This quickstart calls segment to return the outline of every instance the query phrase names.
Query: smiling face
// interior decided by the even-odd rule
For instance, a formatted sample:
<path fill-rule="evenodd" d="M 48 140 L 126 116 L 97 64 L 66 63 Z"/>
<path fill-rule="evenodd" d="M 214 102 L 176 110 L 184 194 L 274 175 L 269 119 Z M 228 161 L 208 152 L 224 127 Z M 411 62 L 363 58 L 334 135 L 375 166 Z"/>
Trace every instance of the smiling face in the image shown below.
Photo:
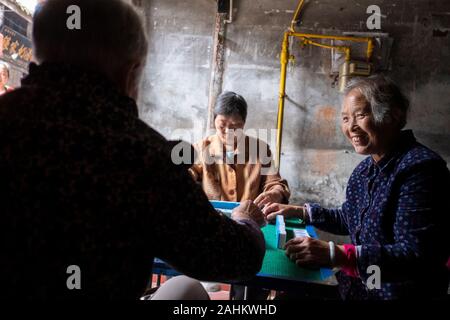
<path fill-rule="evenodd" d="M 349 140 L 353 146 L 356 153 L 364 155 L 371 155 L 375 161 L 379 161 L 385 154 L 392 138 L 396 136 L 396 127 L 391 123 L 377 125 L 374 120 L 370 105 L 358 90 L 354 89 L 348 93 L 344 99 L 341 116 L 341 127 L 344 134 Z"/>
<path fill-rule="evenodd" d="M 216 133 L 219 137 L 223 144 L 227 146 L 232 146 L 236 144 L 239 139 L 240 133 L 242 133 L 242 129 L 244 128 L 245 123 L 241 116 L 234 114 L 229 116 L 223 115 L 217 115 L 215 119 L 215 123 Z"/>

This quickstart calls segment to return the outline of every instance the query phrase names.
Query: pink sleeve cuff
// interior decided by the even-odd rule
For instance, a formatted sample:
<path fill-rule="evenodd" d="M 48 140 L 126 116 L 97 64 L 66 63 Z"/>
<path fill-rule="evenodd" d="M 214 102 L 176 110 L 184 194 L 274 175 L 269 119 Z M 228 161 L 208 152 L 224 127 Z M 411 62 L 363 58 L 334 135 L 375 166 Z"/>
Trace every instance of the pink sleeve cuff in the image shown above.
<path fill-rule="evenodd" d="M 348 244 L 344 244 L 343 246 L 347 260 L 345 266 L 342 267 L 341 270 L 343 272 L 347 275 L 351 277 L 358 277 L 357 262 L 357 257 L 356 248 L 354 245 Z"/>

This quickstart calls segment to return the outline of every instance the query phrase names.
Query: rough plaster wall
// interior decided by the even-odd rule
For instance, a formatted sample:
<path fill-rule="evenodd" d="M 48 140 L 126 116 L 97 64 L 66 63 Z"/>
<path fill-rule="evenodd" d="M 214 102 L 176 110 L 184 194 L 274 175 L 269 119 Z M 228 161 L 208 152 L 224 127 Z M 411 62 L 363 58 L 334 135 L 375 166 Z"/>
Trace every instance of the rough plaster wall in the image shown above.
<path fill-rule="evenodd" d="M 392 69 L 389 74 L 399 82 L 411 99 L 412 107 L 408 127 L 414 129 L 417 139 L 439 152 L 450 164 L 450 53 L 449 16 L 441 13 L 450 11 L 450 0 L 404 0 L 388 1 L 372 0 L 356 1 L 334 0 L 310 1 L 303 12 L 301 30 L 316 33 L 338 33 L 342 31 L 366 31 L 366 7 L 378 3 L 382 12 L 382 32 L 388 32 L 395 40 L 392 50 Z M 287 178 L 293 191 L 293 202 L 316 201 L 329 206 L 339 205 L 344 199 L 346 183 L 353 169 L 364 157 L 355 154 L 341 133 L 339 126 L 340 96 L 329 79 L 330 51 L 316 48 L 301 49 L 293 44 L 291 53 L 296 56 L 296 63 L 289 68 L 287 87 L 288 99 L 286 103 L 281 174 Z M 205 124 L 208 91 L 215 4 L 213 0 L 178 1 L 174 0 L 149 0 L 146 9 L 150 42 L 149 64 L 145 73 L 141 103 L 141 117 L 168 138 L 176 128 L 192 129 L 194 121 L 199 118 Z M 244 95 L 249 105 L 248 128 L 275 128 L 279 77 L 279 54 L 283 32 L 290 23 L 297 0 L 241 0 L 235 2 L 235 21 L 227 27 L 224 90 L 234 90 Z M 195 134 L 201 134 L 201 129 L 194 129 Z"/>
<path fill-rule="evenodd" d="M 144 72 L 141 93 L 139 101 L 141 118 L 167 138 L 178 138 L 180 129 L 184 129 L 185 134 L 191 134 L 193 139 L 202 137 L 202 126 L 206 127 L 206 121 L 211 58 L 213 41 L 212 37 L 214 17 L 217 5 L 211 0 L 180 1 L 172 0 L 152 0 L 144 2 L 144 8 L 147 21 L 147 27 L 149 42 L 149 51 L 146 68 Z M 188 136 L 180 136 L 186 140 L 190 140 Z"/>

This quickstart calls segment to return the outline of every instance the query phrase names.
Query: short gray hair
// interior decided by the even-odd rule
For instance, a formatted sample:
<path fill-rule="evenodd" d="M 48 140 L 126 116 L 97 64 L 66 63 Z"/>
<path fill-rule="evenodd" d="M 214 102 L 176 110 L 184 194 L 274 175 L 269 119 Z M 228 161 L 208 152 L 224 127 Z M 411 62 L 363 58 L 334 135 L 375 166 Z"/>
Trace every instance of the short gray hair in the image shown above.
<path fill-rule="evenodd" d="M 0 61 L 0 68 L 4 68 L 6 70 L 8 78 L 10 77 L 10 68 L 9 64 L 3 61 Z"/>
<path fill-rule="evenodd" d="M 147 40 L 144 30 L 143 24 L 139 15 L 131 5 L 121 0 L 48 0 L 34 17 L 33 28 L 34 53 L 38 62 L 58 62 L 86 66 L 102 71 L 110 75 L 119 72 L 121 68 L 136 61 L 144 61 L 147 53 Z M 70 30 L 67 26 L 67 21 L 70 16 L 67 12 L 67 8 L 72 5 L 77 5 L 81 11 L 81 29 Z"/>
<path fill-rule="evenodd" d="M 214 116 L 221 115 L 227 116 L 238 115 L 242 118 L 245 123 L 247 115 L 247 104 L 244 98 L 240 95 L 234 92 L 227 91 L 229 92 L 224 92 L 218 96 L 215 106 L 214 111 Z"/>
<path fill-rule="evenodd" d="M 344 96 L 347 96 L 352 90 L 358 90 L 364 98 L 369 104 L 376 124 L 379 125 L 392 121 L 392 111 L 396 108 L 401 116 L 399 123 L 400 128 L 402 128 L 406 125 L 409 108 L 409 101 L 398 86 L 390 79 L 384 75 L 378 74 L 366 78 L 362 77 L 352 79 L 348 84 L 344 92 Z"/>

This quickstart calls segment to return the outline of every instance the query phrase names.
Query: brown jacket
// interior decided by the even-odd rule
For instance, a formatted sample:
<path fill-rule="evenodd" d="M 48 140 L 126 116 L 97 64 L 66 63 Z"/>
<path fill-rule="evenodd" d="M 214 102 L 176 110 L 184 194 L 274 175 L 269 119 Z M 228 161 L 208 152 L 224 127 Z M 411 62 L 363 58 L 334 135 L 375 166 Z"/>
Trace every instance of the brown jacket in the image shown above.
<path fill-rule="evenodd" d="M 234 159 L 227 161 L 224 147 L 220 139 L 217 135 L 213 135 L 194 145 L 196 150 L 199 155 L 198 160 L 189 170 L 192 177 L 197 181 L 202 183 L 203 189 L 210 200 L 234 201 L 253 200 L 261 193 L 271 190 L 278 190 L 283 197 L 284 202 L 288 202 L 290 192 L 287 181 L 281 178 L 274 166 L 270 150 L 267 144 L 260 140 L 249 136 L 245 136 L 241 139 L 235 151 Z"/>

